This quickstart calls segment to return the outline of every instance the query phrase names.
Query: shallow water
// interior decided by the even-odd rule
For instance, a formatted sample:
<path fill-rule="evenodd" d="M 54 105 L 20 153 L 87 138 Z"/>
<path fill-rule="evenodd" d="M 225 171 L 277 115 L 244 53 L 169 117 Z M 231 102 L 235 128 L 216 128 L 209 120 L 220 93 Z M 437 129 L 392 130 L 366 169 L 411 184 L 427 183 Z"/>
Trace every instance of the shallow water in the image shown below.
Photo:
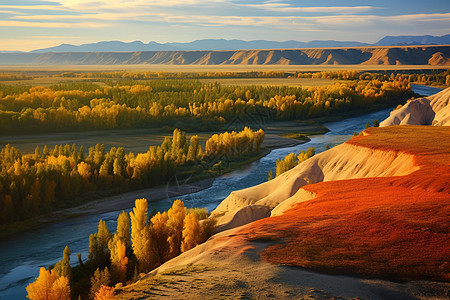
<path fill-rule="evenodd" d="M 76 253 L 80 252 L 83 258 L 87 258 L 89 235 L 95 232 L 99 220 L 104 219 L 111 231 L 115 230 L 117 217 L 120 211 L 73 218 L 64 221 L 35 228 L 0 243 L 0 299 L 24 299 L 26 295 L 25 287 L 38 275 L 40 267 L 46 267 L 57 262 L 61 258 L 64 247 L 68 245 L 72 253 L 71 260 L 72 264 L 77 262 Z M 182 199 L 187 207 L 206 207 L 209 211 L 213 209 L 233 191 L 256 185 L 266 181 L 269 170 L 275 171 L 275 161 L 293 152 L 298 153 L 312 146 L 316 147 L 316 153 L 324 151 L 327 144 L 332 147 L 342 143 L 352 137 L 354 132 L 358 132 L 363 130 L 367 121 L 373 122 L 376 118 L 381 121 L 388 117 L 391 109 L 387 109 L 377 112 L 324 125 L 331 130 L 327 134 L 312 136 L 310 142 L 298 146 L 278 149 L 274 150 L 266 156 L 244 168 L 235 171 L 215 179 L 213 184 L 210 188 L 194 193 L 176 198 Z M 151 203 L 148 208 L 160 211 L 167 210 L 175 198 L 170 198 Z M 413 85 L 413 90 L 424 95 L 430 95 L 442 90 L 437 88 Z"/>

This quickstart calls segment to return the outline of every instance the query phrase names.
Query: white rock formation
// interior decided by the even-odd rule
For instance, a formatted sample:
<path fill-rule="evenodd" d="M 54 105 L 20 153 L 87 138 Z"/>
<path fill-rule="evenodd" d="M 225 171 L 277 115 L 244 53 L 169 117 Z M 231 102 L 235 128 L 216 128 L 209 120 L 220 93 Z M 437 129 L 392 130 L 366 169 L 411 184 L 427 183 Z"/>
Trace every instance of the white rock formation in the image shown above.
<path fill-rule="evenodd" d="M 211 216 L 217 218 L 220 231 L 243 225 L 269 215 L 271 210 L 277 207 L 271 215 L 277 215 L 289 208 L 292 204 L 312 199 L 314 195 L 299 188 L 305 185 L 325 181 L 371 177 L 390 176 L 400 176 L 408 174 L 418 169 L 414 164 L 413 156 L 402 152 L 377 150 L 345 143 L 316 155 L 272 180 L 253 187 L 233 192 L 212 212 Z"/>
<path fill-rule="evenodd" d="M 448 88 L 434 95 L 428 97 L 415 99 L 407 103 L 399 109 L 392 111 L 388 118 L 380 123 L 380 127 L 396 125 L 423 125 L 446 126 L 450 126 L 450 108 L 449 104 L 450 98 L 450 88 Z"/>

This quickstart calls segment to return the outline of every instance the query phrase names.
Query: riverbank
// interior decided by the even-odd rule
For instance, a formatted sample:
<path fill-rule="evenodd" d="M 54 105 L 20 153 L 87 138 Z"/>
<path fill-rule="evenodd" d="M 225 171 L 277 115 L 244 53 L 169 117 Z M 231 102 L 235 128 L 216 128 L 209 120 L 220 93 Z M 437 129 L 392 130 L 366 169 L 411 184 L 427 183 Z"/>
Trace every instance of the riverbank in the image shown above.
<path fill-rule="evenodd" d="M 120 211 L 70 219 L 47 224 L 43 226 L 33 227 L 9 238 L 5 241 L 0 241 L 0 299 L 25 299 L 26 295 L 25 287 L 39 274 L 39 269 L 43 266 L 47 267 L 61 259 L 62 252 L 65 246 L 69 246 L 72 252 L 71 262 L 77 262 L 76 253 L 81 253 L 84 259 L 88 254 L 88 237 L 97 230 L 97 226 L 100 219 L 104 220 L 111 231 L 115 230 L 117 217 Z M 324 123 L 330 132 L 326 134 L 310 136 L 311 142 L 295 147 L 281 148 L 281 145 L 261 159 L 224 176 L 217 177 L 211 187 L 192 194 L 180 196 L 181 200 L 193 207 L 206 207 L 210 210 L 215 209 L 219 203 L 233 191 L 244 189 L 267 181 L 267 175 L 270 170 L 274 171 L 276 159 L 281 159 L 290 153 L 304 151 L 314 145 L 317 154 L 326 150 L 328 145 L 332 147 L 348 140 L 356 132 L 363 130 L 367 121 L 372 121 L 376 119 L 382 120 L 388 117 L 391 110 L 386 109 L 375 113 L 367 114 L 333 123 Z M 172 199 L 167 199 L 153 202 L 149 208 L 162 211 L 170 208 Z M 269 141 L 269 124 L 266 124 L 266 141 Z M 428 93 L 430 95 L 435 93 L 434 89 Z M 297 123 L 297 130 L 301 131 Z M 275 138 L 274 144 L 278 143 Z"/>
<path fill-rule="evenodd" d="M 102 197 L 77 206 L 54 211 L 36 218 L 22 222 L 0 226 L 0 241 L 4 241 L 9 237 L 15 234 L 25 231 L 30 228 L 58 222 L 66 219 L 84 216 L 100 214 L 122 210 L 126 210 L 132 208 L 136 199 L 142 198 L 146 198 L 150 203 L 174 197 L 177 197 L 197 192 L 211 187 L 214 181 L 215 177 L 207 174 L 197 174 L 191 181 L 183 180 L 183 183 L 177 182 L 176 178 L 164 185 Z M 285 137 L 272 133 L 273 134 L 266 134 L 262 149 L 260 153 L 249 157 L 243 161 L 236 161 L 229 165 L 219 176 L 230 173 L 235 170 L 246 166 L 260 159 L 268 154 L 273 150 L 279 148 L 291 147 L 305 143 L 310 139 L 296 139 Z"/>
<path fill-rule="evenodd" d="M 37 224 L 42 224 L 54 222 L 72 217 L 76 217 L 84 215 L 91 215 L 129 209 L 133 207 L 136 199 L 145 198 L 151 203 L 163 199 L 176 197 L 197 192 L 211 187 L 214 181 L 214 177 L 211 177 L 191 182 L 179 184 L 179 183 L 168 184 L 140 190 L 123 193 L 91 201 L 85 204 L 80 205 L 76 207 L 56 211 L 41 217 L 37 220 Z M 233 169 L 227 170 L 224 174 L 229 173 L 240 167 L 245 166 L 267 155 L 274 149 L 278 148 L 291 147 L 305 143 L 306 141 L 299 140 L 273 135 L 267 135 L 268 140 L 265 146 L 259 154 L 244 162 L 236 162 Z"/>

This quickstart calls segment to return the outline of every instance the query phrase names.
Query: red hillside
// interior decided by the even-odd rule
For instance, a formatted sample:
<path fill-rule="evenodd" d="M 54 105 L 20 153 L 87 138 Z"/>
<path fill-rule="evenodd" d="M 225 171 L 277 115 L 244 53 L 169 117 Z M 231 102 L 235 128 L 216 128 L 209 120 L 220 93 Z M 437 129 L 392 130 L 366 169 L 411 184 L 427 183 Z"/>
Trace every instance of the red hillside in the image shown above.
<path fill-rule="evenodd" d="M 330 273 L 350 274 L 398 280 L 427 279 L 446 281 L 450 280 L 449 269 L 450 243 L 449 235 L 450 215 L 450 129 L 446 127 L 409 126 L 395 127 L 371 128 L 365 131 L 370 135 L 354 137 L 348 143 L 373 148 L 406 152 L 414 155 L 416 165 L 421 166 L 419 170 L 407 176 L 358 179 L 324 182 L 303 187 L 318 196 L 313 200 L 297 204 L 283 215 L 259 220 L 240 231 L 250 240 L 267 239 L 275 240 L 274 244 L 260 254 L 267 261 L 278 264 L 283 264 L 302 267 Z"/>

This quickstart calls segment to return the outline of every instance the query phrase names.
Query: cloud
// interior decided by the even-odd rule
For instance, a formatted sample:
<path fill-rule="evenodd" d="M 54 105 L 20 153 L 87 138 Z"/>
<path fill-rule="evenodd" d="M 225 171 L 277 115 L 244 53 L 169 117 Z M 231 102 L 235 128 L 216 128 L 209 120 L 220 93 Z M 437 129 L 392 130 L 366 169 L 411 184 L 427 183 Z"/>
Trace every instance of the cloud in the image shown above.
<path fill-rule="evenodd" d="M 58 11 L 68 11 L 68 8 L 62 7 L 59 5 L 1 5 L 0 3 L 0 9 L 10 9 L 14 10 L 15 13 L 21 13 L 18 11 L 27 10 L 39 10 Z"/>
<path fill-rule="evenodd" d="M 14 16 L 13 19 L 22 20 L 45 20 L 50 21 L 65 20 L 69 21 L 86 20 L 88 19 L 100 21 L 107 21 L 130 20 L 134 20 L 141 17 L 147 17 L 164 16 L 167 14 L 157 14 L 141 12 L 134 12 L 130 13 L 93 13 L 89 14 L 67 15 L 26 15 Z"/>
<path fill-rule="evenodd" d="M 29 35 L 29 28 L 43 28 L 35 32 L 38 36 L 64 35 L 68 34 L 80 36 L 82 41 L 109 38 L 118 40 L 137 39 L 145 40 L 160 37 L 165 40 L 213 38 L 270 39 L 274 40 L 287 39 L 361 39 L 366 41 L 383 34 L 440 34 L 450 27 L 450 13 L 425 14 L 419 9 L 417 14 L 402 14 L 402 11 L 388 11 L 392 15 L 386 16 L 386 9 L 365 4 L 374 2 L 366 1 L 357 6 L 299 6 L 296 1 L 272 1 L 207 0 L 60 0 L 54 3 L 46 2 L 41 5 L 0 5 L 0 25 L 3 37 L 8 38 L 14 36 L 14 31 Z"/>
<path fill-rule="evenodd" d="M 54 22 L 29 22 L 21 21 L 5 20 L 7 21 L 0 20 L 0 27 L 25 27 L 48 28 L 73 28 L 74 24 L 72 23 Z M 103 24 L 92 22 L 80 22 L 75 24 L 77 27 L 88 28 L 96 28 L 108 26 L 107 24 Z"/>
<path fill-rule="evenodd" d="M 345 14 L 354 13 L 358 13 L 367 11 L 377 9 L 377 7 L 369 6 L 333 6 L 313 7 L 309 7 L 305 6 L 303 7 L 293 6 L 289 4 L 276 2 L 278 3 L 249 4 L 240 5 L 243 7 L 253 8 L 265 10 L 274 12 L 295 13 L 342 13 L 347 13 Z"/>
<path fill-rule="evenodd" d="M 217 4 L 221 3 L 228 2 L 227 0 L 60 0 L 61 5 L 73 9 L 91 9 L 94 7 L 98 8 L 115 9 L 123 9 L 127 10 L 137 8 L 141 8 L 145 7 L 149 8 L 154 7 L 175 7 L 198 6 L 204 6 L 210 4 Z"/>

